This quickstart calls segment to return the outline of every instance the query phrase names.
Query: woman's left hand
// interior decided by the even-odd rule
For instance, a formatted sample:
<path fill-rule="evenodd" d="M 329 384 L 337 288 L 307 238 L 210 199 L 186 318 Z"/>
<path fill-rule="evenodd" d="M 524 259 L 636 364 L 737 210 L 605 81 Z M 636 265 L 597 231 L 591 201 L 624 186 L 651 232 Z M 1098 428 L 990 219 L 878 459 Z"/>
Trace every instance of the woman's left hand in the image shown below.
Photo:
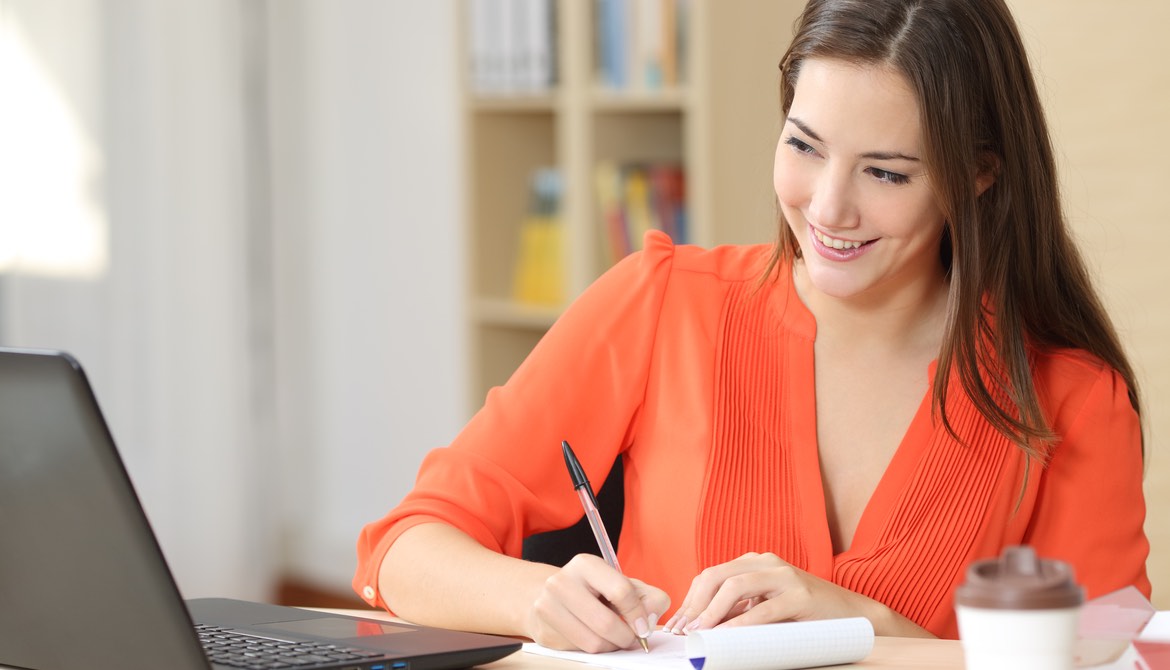
<path fill-rule="evenodd" d="M 785 621 L 813 620 L 862 616 L 868 618 L 878 635 L 932 637 L 929 632 L 877 601 L 800 570 L 773 554 L 750 553 L 728 562 L 707 568 L 695 578 L 681 606 L 662 628 L 667 631 L 681 633 L 721 626 L 751 625 Z"/>

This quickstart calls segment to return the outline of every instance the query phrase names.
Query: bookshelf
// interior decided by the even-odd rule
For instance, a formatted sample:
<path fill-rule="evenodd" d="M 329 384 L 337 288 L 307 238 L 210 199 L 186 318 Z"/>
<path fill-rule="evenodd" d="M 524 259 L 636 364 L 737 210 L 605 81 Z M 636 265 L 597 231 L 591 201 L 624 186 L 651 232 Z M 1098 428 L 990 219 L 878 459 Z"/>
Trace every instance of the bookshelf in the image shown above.
<path fill-rule="evenodd" d="M 489 387 L 503 384 L 565 307 L 612 263 L 597 195 L 596 174 L 599 164 L 677 164 L 685 173 L 686 242 L 701 245 L 772 241 L 776 233 L 770 168 L 779 129 L 777 65 L 790 39 L 792 24 L 804 3 L 800 0 L 549 0 L 550 39 L 537 50 L 552 63 L 551 84 L 534 86 L 527 74 L 512 88 L 482 81 L 483 15 L 513 2 L 513 8 L 541 0 L 460 0 L 466 152 L 466 241 L 471 266 L 468 305 L 471 408 L 480 406 Z M 671 69 L 679 74 L 652 85 L 638 83 L 619 88 L 605 85 L 603 43 L 595 29 L 608 13 L 634 3 L 661 3 L 652 11 L 685 11 L 684 29 L 670 38 L 684 45 Z M 529 304 L 513 300 L 513 284 L 519 257 L 521 228 L 531 207 L 531 178 L 540 168 L 555 168 L 561 176 L 559 270 L 565 299 L 557 304 Z"/>

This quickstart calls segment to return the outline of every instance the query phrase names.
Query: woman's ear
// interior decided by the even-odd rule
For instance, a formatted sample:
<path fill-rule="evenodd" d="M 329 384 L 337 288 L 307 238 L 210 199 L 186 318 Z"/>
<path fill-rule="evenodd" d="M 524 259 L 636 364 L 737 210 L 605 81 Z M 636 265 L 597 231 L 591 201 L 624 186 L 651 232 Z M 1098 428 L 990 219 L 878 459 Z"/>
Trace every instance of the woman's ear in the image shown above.
<path fill-rule="evenodd" d="M 978 170 L 975 181 L 977 197 L 981 195 L 994 184 L 1000 170 L 1001 164 L 1000 158 L 991 151 L 982 151 L 979 156 L 978 161 Z"/>

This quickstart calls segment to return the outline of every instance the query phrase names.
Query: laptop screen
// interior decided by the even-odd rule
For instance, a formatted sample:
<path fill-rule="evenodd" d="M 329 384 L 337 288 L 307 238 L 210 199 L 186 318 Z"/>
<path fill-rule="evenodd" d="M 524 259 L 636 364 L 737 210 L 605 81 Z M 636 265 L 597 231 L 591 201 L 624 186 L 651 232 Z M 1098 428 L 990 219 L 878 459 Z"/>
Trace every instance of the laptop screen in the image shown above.
<path fill-rule="evenodd" d="M 207 668 L 183 603 L 136 497 L 81 369 L 73 359 L 61 353 L 0 350 L 0 539 L 0 664 L 28 667 Z"/>

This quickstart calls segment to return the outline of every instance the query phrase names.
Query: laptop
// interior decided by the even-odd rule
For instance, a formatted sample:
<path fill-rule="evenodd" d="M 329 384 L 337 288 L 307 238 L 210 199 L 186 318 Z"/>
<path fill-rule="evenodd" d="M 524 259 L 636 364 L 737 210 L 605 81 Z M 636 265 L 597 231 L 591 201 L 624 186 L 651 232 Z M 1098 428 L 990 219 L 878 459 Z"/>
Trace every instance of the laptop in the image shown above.
<path fill-rule="evenodd" d="M 143 669 L 273 668 L 371 670 L 437 670 L 477 665 L 500 659 L 522 648 L 520 641 L 510 638 L 396 623 L 230 599 L 182 599 L 139 502 L 81 366 L 65 352 L 0 348 L 0 666 L 45 670 L 81 668 L 138 670 Z"/>

